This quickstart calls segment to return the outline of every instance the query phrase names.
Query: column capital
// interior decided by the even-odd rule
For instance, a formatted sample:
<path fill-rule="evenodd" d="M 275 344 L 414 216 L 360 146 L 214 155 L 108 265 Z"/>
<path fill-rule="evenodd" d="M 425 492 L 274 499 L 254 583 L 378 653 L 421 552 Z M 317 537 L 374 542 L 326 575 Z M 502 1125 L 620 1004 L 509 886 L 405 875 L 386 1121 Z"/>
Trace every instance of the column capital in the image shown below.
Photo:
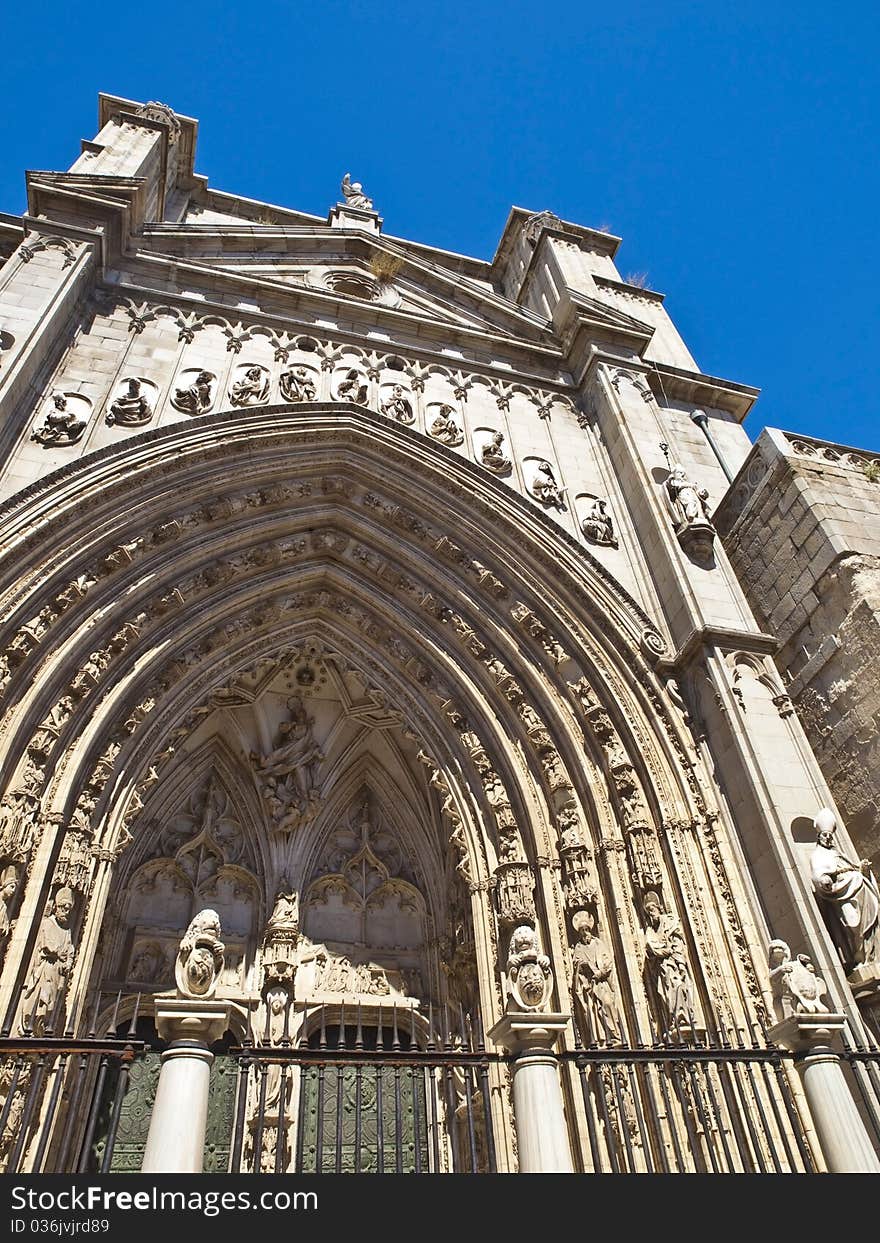
<path fill-rule="evenodd" d="M 489 1037 L 498 1045 L 516 1055 L 533 1052 L 552 1052 L 559 1036 L 566 1028 L 571 1018 L 570 1014 L 559 1012 L 528 1012 L 512 1011 L 505 1014 L 488 1032 Z"/>
<path fill-rule="evenodd" d="M 771 1041 L 792 1052 L 802 1054 L 809 1054 L 812 1050 L 828 1049 L 841 1034 L 847 1022 L 846 1016 L 842 1013 L 820 1013 L 816 1014 L 798 1014 L 792 1015 L 778 1023 L 768 1031 L 768 1036 Z"/>
<path fill-rule="evenodd" d="M 159 1037 L 170 1042 L 185 1040 L 202 1043 L 206 1046 L 221 1038 L 232 1021 L 233 1006 L 231 1002 L 214 999 L 202 1001 L 175 997 L 167 998 L 157 997 L 155 1004 L 155 1022 Z"/>

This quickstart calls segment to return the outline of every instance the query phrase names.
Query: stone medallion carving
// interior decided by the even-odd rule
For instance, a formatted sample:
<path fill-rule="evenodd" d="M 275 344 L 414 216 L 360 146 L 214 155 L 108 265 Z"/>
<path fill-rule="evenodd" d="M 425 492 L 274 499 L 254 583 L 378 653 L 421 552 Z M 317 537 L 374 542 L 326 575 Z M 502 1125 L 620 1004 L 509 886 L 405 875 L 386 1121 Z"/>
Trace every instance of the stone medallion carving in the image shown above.
<path fill-rule="evenodd" d="M 56 392 L 52 396 L 50 404 L 45 411 L 42 422 L 32 431 L 31 438 L 46 447 L 60 447 L 74 444 L 80 440 L 87 426 L 91 409 L 91 402 L 81 394 Z"/>
<path fill-rule="evenodd" d="M 528 464 L 531 468 L 528 486 L 529 493 L 543 506 L 560 510 L 566 509 L 563 493 L 558 484 L 552 465 L 546 460 L 533 460 Z"/>
<path fill-rule="evenodd" d="M 607 509 L 607 501 L 595 495 L 586 494 L 578 499 L 578 508 L 580 512 L 580 527 L 585 539 L 592 544 L 616 548 L 618 544 L 612 518 Z"/>
<path fill-rule="evenodd" d="M 152 418 L 156 407 L 156 399 L 158 391 L 156 384 L 141 377 L 125 377 L 117 387 L 114 398 L 109 407 L 106 417 L 106 424 L 130 427 L 139 427 L 148 424 Z"/>
<path fill-rule="evenodd" d="M 415 420 L 415 416 L 410 395 L 399 383 L 392 385 L 384 385 L 380 391 L 380 409 L 385 416 L 405 424 L 412 424 Z"/>
<path fill-rule="evenodd" d="M 192 415 L 200 415 L 211 410 L 214 400 L 216 385 L 216 377 L 211 371 L 195 368 L 186 368 L 178 375 L 179 386 L 175 388 L 170 403 L 179 411 Z"/>
<path fill-rule="evenodd" d="M 266 403 L 269 395 L 270 377 L 268 369 L 262 365 L 243 363 L 236 366 L 229 392 L 230 403 L 237 407 L 255 406 Z"/>
<path fill-rule="evenodd" d="M 427 408 L 426 417 L 426 424 L 429 434 L 436 439 L 453 448 L 463 443 L 463 432 L 456 419 L 453 407 L 445 403 L 430 403 Z"/>
<path fill-rule="evenodd" d="M 359 404 L 366 404 L 368 400 L 369 386 L 366 377 L 357 367 L 351 367 L 342 372 L 337 379 L 335 391 L 335 399 L 341 401 L 347 401 Z"/>
<path fill-rule="evenodd" d="M 504 434 L 500 431 L 482 433 L 482 442 L 479 448 L 479 454 L 480 460 L 485 467 L 493 473 L 502 477 L 510 474 L 512 470 L 512 461 L 504 451 Z"/>
<path fill-rule="evenodd" d="M 282 397 L 288 402 L 314 402 L 317 398 L 317 376 L 312 369 L 301 365 L 296 365 L 288 368 L 281 372 L 279 379 L 279 386 Z"/>

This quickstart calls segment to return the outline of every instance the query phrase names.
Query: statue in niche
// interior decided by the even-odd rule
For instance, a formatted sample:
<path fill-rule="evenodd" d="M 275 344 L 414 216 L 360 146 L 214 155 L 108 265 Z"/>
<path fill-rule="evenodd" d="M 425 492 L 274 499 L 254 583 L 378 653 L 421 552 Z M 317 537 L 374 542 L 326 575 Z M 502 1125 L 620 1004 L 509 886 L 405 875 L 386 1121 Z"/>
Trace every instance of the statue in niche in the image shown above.
<path fill-rule="evenodd" d="M 311 402 L 317 399 L 317 390 L 308 370 L 304 367 L 289 368 L 282 372 L 279 378 L 281 394 L 288 402 Z"/>
<path fill-rule="evenodd" d="M 677 918 L 663 910 L 658 895 L 650 890 L 644 898 L 643 908 L 647 924 L 644 935 L 646 972 L 658 1004 L 662 1024 L 666 1033 L 674 1035 L 683 1029 L 690 1031 L 693 1025 L 693 987 L 682 928 Z"/>
<path fill-rule="evenodd" d="M 541 504 L 562 510 L 566 508 L 562 494 L 556 480 L 551 464 L 545 460 L 538 464 L 536 473 L 531 482 L 531 492 Z"/>
<path fill-rule="evenodd" d="M 402 423 L 408 424 L 414 421 L 414 415 L 411 403 L 405 395 L 404 388 L 400 384 L 395 384 L 390 395 L 381 405 L 381 411 L 387 417 Z"/>
<path fill-rule="evenodd" d="M 863 964 L 876 963 L 880 957 L 880 934 L 877 929 L 880 912 L 880 896 L 876 882 L 872 875 L 870 861 L 863 859 L 858 864 L 845 857 L 835 845 L 836 822 L 832 812 L 824 807 L 816 817 L 813 824 L 817 834 L 817 845 L 811 856 L 810 865 L 812 884 L 832 936 L 837 945 L 847 971 Z"/>
<path fill-rule="evenodd" d="M 768 949 L 769 972 L 772 991 L 780 1017 L 784 1020 L 794 1015 L 827 1013 L 828 1009 L 822 999 L 827 993 L 825 983 L 816 973 L 814 965 L 807 955 L 801 953 L 793 961 L 788 943 L 778 939 L 770 942 Z"/>
<path fill-rule="evenodd" d="M 212 997 L 225 963 L 225 947 L 220 938 L 220 918 L 214 910 L 204 909 L 194 917 L 180 943 L 175 966 L 175 979 L 178 990 L 183 997 L 195 999 L 206 999 Z"/>
<path fill-rule="evenodd" d="M 346 206 L 357 209 L 373 211 L 373 200 L 364 194 L 362 184 L 358 182 L 351 183 L 350 173 L 346 172 L 342 180 L 341 187 Z"/>
<path fill-rule="evenodd" d="M 22 1031 L 30 1031 L 37 1036 L 45 1034 L 47 1021 L 53 1022 L 59 1002 L 66 988 L 74 957 L 74 949 L 69 924 L 74 904 L 73 892 L 63 886 L 53 895 L 51 912 L 42 919 L 38 933 L 31 970 L 24 991 L 20 1026 Z"/>
<path fill-rule="evenodd" d="M 708 489 L 689 480 L 681 463 L 676 463 L 671 470 L 665 486 L 667 493 L 680 526 L 689 526 L 697 524 L 709 524 Z"/>
<path fill-rule="evenodd" d="M 508 952 L 507 973 L 510 986 L 510 997 L 517 1009 L 528 1010 L 541 1008 L 546 1004 L 552 985 L 552 978 L 549 958 L 541 952 L 537 934 L 533 927 L 525 924 L 515 927 L 511 935 Z"/>
<path fill-rule="evenodd" d="M 282 888 L 276 896 L 273 910 L 267 925 L 267 933 L 277 931 L 298 931 L 299 925 L 299 899 L 296 891 L 287 889 L 282 883 Z"/>
<path fill-rule="evenodd" d="M 503 453 L 502 446 L 504 438 L 502 431 L 495 431 L 490 439 L 483 447 L 481 451 L 482 463 L 495 474 L 506 474 L 511 470 L 512 466 L 511 460 Z"/>
<path fill-rule="evenodd" d="M 213 394 L 212 389 L 214 377 L 209 371 L 201 370 L 196 376 L 192 384 L 187 388 L 176 388 L 172 403 L 177 409 L 192 415 L 198 415 L 209 410 L 213 400 Z"/>
<path fill-rule="evenodd" d="M 581 530 L 587 540 L 594 544 L 613 547 L 617 547 L 617 540 L 614 533 L 613 521 L 606 509 L 606 501 L 599 498 L 592 498 L 589 509 L 581 521 Z"/>
<path fill-rule="evenodd" d="M 265 1026 L 262 1035 L 263 1044 L 276 1047 L 289 1040 L 289 1010 L 291 999 L 287 989 L 282 987 L 268 989 L 265 999 L 266 1013 Z M 277 1113 L 279 1107 L 281 1091 L 281 1064 L 276 1062 L 267 1064 L 264 1107 L 267 1114 Z M 292 1076 L 289 1070 L 286 1077 L 285 1098 L 288 1098 L 292 1084 Z"/>
<path fill-rule="evenodd" d="M 430 435 L 444 443 L 453 447 L 461 444 L 463 440 L 463 433 L 454 416 L 454 410 L 449 404 L 442 404 L 429 429 Z"/>
<path fill-rule="evenodd" d="M 18 887 L 18 873 L 14 865 L 8 865 L 0 875 L 0 952 L 2 952 L 3 943 L 8 939 L 12 928 L 12 921 L 10 915 L 10 906 Z"/>
<path fill-rule="evenodd" d="M 609 947 L 596 932 L 596 917 L 591 910 L 581 910 L 572 917 L 572 925 L 579 940 L 572 953 L 573 979 L 573 991 L 584 1012 L 587 1042 L 600 1041 L 609 1044 L 621 1043 L 621 1024 L 618 1000 L 613 981 L 614 959 Z"/>
<path fill-rule="evenodd" d="M 313 723 L 300 696 L 292 696 L 286 702 L 292 719 L 280 725 L 277 747 L 267 755 L 260 756 L 255 753 L 251 757 L 258 765 L 264 781 L 263 791 L 277 829 L 286 832 L 291 831 L 317 811 L 318 790 L 316 770 L 324 755 L 313 736 Z"/>
<path fill-rule="evenodd" d="M 82 435 L 86 426 L 86 420 L 78 418 L 68 407 L 66 395 L 60 392 L 52 394 L 52 407 L 45 415 L 43 424 L 32 432 L 31 438 L 48 447 L 58 445 L 70 445 L 76 443 Z"/>
<path fill-rule="evenodd" d="M 149 422 L 153 413 L 152 405 L 142 391 L 142 383 L 137 377 L 131 377 L 126 380 L 128 391 L 112 402 L 105 421 L 110 425 L 116 424 L 124 426 L 140 426 Z"/>
<path fill-rule="evenodd" d="M 243 376 L 232 384 L 230 391 L 230 402 L 237 407 L 243 407 L 257 405 L 266 401 L 269 393 L 269 376 L 260 366 L 254 365 L 246 368 Z"/>
<path fill-rule="evenodd" d="M 20 789 L 7 792 L 0 801 L 0 858 L 10 859 L 25 864 L 29 859 L 36 839 L 37 831 L 35 814 L 40 801 L 26 789 Z"/>

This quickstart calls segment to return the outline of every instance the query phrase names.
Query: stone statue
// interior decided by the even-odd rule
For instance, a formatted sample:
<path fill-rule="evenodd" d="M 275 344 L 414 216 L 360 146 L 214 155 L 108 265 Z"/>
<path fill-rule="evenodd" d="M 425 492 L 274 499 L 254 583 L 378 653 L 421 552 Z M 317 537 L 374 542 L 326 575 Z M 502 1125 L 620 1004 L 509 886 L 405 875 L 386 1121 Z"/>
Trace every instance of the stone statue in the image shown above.
<path fill-rule="evenodd" d="M 589 542 L 600 545 L 617 547 L 617 540 L 614 533 L 613 522 L 606 509 L 606 501 L 599 498 L 593 498 L 588 511 L 583 518 L 581 524 L 581 529 L 585 537 Z"/>
<path fill-rule="evenodd" d="M 821 1001 L 827 992 L 824 981 L 817 975 L 813 964 L 807 955 L 801 954 L 793 961 L 788 943 L 781 940 L 772 940 L 768 947 L 769 972 L 772 991 L 779 1013 L 779 1017 L 784 1020 L 794 1015 L 828 1013 L 828 1007 Z"/>
<path fill-rule="evenodd" d="M 220 939 L 220 918 L 214 910 L 204 909 L 193 918 L 186 933 L 180 943 L 175 966 L 175 979 L 179 993 L 184 997 L 201 1000 L 212 997 L 224 965 L 225 948 Z"/>
<path fill-rule="evenodd" d="M 280 391 L 285 400 L 292 402 L 307 402 L 315 401 L 317 396 L 316 387 L 306 367 L 298 367 L 283 371 L 279 378 Z"/>
<path fill-rule="evenodd" d="M 18 888 L 18 873 L 14 865 L 8 865 L 0 875 L 0 948 L 9 936 L 12 926 L 9 909 L 12 900 Z"/>
<path fill-rule="evenodd" d="M 29 1029 L 37 1036 L 45 1034 L 46 1023 L 53 1020 L 59 1000 L 66 988 L 74 957 L 72 937 L 68 926 L 74 903 L 73 893 L 67 888 L 59 888 L 52 900 L 52 911 L 41 920 L 34 952 L 33 962 L 23 997 L 21 1027 L 23 1031 Z"/>
<path fill-rule="evenodd" d="M 708 492 L 706 488 L 692 482 L 687 478 L 684 468 L 680 463 L 675 463 L 666 482 L 667 493 L 680 525 L 687 526 L 695 524 L 709 524 Z"/>
<path fill-rule="evenodd" d="M 450 446 L 456 446 L 461 444 L 463 440 L 463 433 L 454 416 L 454 410 L 449 404 L 442 404 L 429 429 L 430 435 L 444 443 Z"/>
<path fill-rule="evenodd" d="M 381 411 L 385 416 L 407 424 L 414 422 L 414 415 L 411 403 L 405 395 L 402 385 L 395 384 L 390 395 L 381 405 Z"/>
<path fill-rule="evenodd" d="M 542 504 L 564 510 L 565 506 L 562 494 L 556 481 L 551 464 L 545 460 L 538 464 L 536 473 L 531 484 L 531 490 L 533 494 Z"/>
<path fill-rule="evenodd" d="M 149 422 L 153 413 L 152 405 L 142 391 L 142 382 L 137 378 L 131 377 L 126 380 L 128 388 L 126 393 L 114 400 L 106 417 L 106 422 L 110 425 L 116 424 L 124 426 L 140 426 Z"/>
<path fill-rule="evenodd" d="M 40 801 L 26 789 L 7 791 L 0 802 L 0 859 L 10 859 L 23 863 L 27 862 L 33 849 L 37 834 L 36 813 Z"/>
<path fill-rule="evenodd" d="M 349 369 L 337 387 L 337 400 L 345 400 L 360 404 L 366 404 L 368 399 L 368 384 L 356 368 Z"/>
<path fill-rule="evenodd" d="M 501 447 L 503 443 L 504 437 L 502 432 L 498 431 L 493 433 L 491 438 L 483 447 L 481 453 L 482 462 L 490 470 L 497 474 L 503 474 L 509 472 L 512 466 L 511 460 L 504 454 Z"/>
<path fill-rule="evenodd" d="M 659 1007 L 661 1021 L 667 1033 L 674 1034 L 681 1028 L 691 1029 L 693 1022 L 693 987 L 682 929 L 676 917 L 662 910 L 660 900 L 656 893 L 649 891 L 645 896 L 643 908 L 647 924 L 644 935 L 645 945 L 645 968 Z"/>
<path fill-rule="evenodd" d="M 588 1041 L 601 1040 L 607 1044 L 619 1043 L 621 1026 L 618 1002 L 613 980 L 614 960 L 611 951 L 602 938 L 596 935 L 596 917 L 591 911 L 583 910 L 573 916 L 572 925 L 580 940 L 572 952 L 573 978 L 573 991 L 584 1012 Z"/>
<path fill-rule="evenodd" d="M 198 415 L 209 410 L 213 400 L 213 393 L 212 389 L 214 377 L 210 372 L 203 370 L 198 373 L 194 381 L 188 388 L 176 388 L 172 404 L 178 409 L 192 415 Z"/>
<path fill-rule="evenodd" d="M 364 194 L 362 184 L 358 182 L 351 183 L 350 173 L 346 172 L 342 180 L 341 187 L 346 206 L 369 211 L 373 210 L 373 200 Z"/>
<path fill-rule="evenodd" d="M 323 753 L 313 737 L 313 725 L 300 696 L 292 696 L 286 701 L 292 719 L 280 725 L 276 749 L 266 755 L 251 755 L 258 765 L 264 780 L 263 794 L 269 804 L 276 828 L 282 831 L 292 831 L 317 809 L 316 768 L 323 758 Z"/>
<path fill-rule="evenodd" d="M 878 917 L 880 913 L 880 894 L 868 860 L 864 859 L 857 863 L 850 861 L 840 852 L 835 843 L 836 822 L 832 812 L 824 807 L 814 819 L 814 827 L 817 832 L 817 845 L 811 856 L 810 865 L 812 884 L 832 936 L 837 945 L 847 972 L 860 965 L 877 962 L 880 957 L 880 936 L 878 932 Z"/>
<path fill-rule="evenodd" d="M 288 890 L 283 887 L 276 896 L 273 910 L 267 925 L 267 932 L 274 931 L 297 931 L 299 927 L 299 901 L 297 892 L 293 890 Z"/>
<path fill-rule="evenodd" d="M 541 1008 L 547 1002 L 552 984 L 549 958 L 541 952 L 536 931 L 530 925 L 524 924 L 514 928 L 510 938 L 507 966 L 510 999 L 516 1009 L 529 1010 Z"/>
<path fill-rule="evenodd" d="M 52 407 L 45 415 L 43 424 L 32 432 L 31 438 L 46 446 L 61 445 L 69 445 L 78 441 L 86 428 L 86 420 L 80 419 L 68 408 L 65 394 L 57 392 L 52 395 Z"/>
<path fill-rule="evenodd" d="M 246 368 L 243 376 L 232 384 L 230 391 L 230 402 L 237 407 L 253 406 L 265 402 L 269 393 L 269 375 L 259 366 L 255 365 Z"/>

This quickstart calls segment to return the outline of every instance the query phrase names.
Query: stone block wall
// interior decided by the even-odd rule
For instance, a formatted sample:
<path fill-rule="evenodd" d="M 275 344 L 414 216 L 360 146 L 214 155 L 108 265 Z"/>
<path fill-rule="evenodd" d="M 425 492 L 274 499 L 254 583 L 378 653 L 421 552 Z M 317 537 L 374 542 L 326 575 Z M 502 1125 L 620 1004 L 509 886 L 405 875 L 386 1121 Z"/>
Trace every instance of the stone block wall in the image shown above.
<path fill-rule="evenodd" d="M 869 453 L 768 429 L 763 432 L 717 511 L 716 521 L 730 559 L 760 624 L 781 642 L 777 661 L 808 737 L 854 839 L 880 872 L 880 459 Z"/>

